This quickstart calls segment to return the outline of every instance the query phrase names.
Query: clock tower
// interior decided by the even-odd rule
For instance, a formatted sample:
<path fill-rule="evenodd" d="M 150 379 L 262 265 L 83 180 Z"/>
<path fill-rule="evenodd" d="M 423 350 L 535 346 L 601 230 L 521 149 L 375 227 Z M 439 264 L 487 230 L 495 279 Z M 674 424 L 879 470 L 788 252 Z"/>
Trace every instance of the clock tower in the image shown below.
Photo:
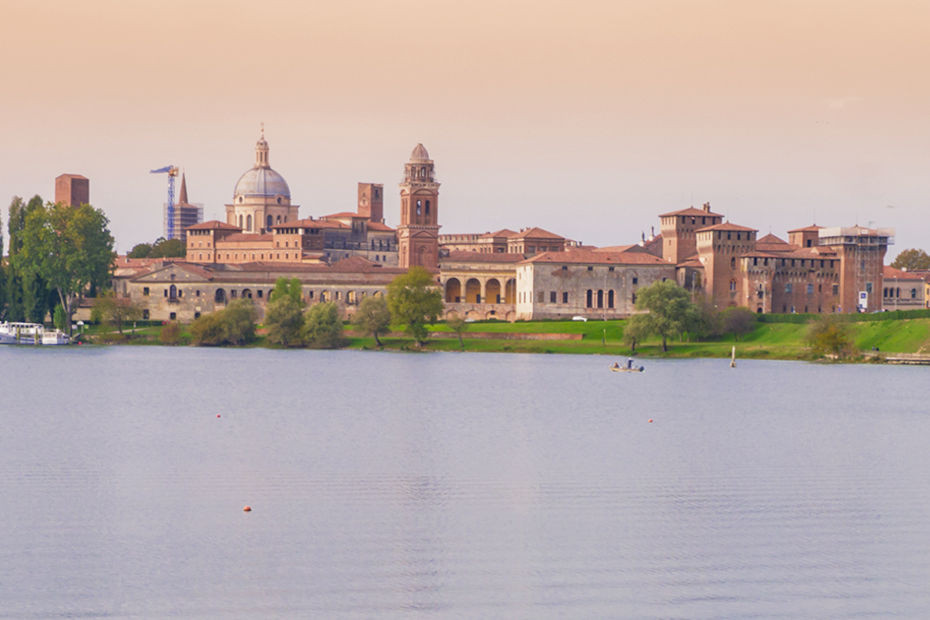
<path fill-rule="evenodd" d="M 438 270 L 438 254 L 439 250 L 438 237 L 438 191 L 440 184 L 435 181 L 434 164 L 423 144 L 417 144 L 405 166 L 405 179 L 400 185 L 401 205 L 401 215 L 398 233 L 399 267 L 407 268 L 417 265 L 433 271 Z"/>

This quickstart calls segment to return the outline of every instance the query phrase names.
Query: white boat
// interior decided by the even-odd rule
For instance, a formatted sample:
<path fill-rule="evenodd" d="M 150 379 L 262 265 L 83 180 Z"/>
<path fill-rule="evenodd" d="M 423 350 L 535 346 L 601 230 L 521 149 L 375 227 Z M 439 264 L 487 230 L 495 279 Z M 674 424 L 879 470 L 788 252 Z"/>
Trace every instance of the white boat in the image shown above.
<path fill-rule="evenodd" d="M 20 322 L 0 322 L 0 344 L 56 345 L 64 345 L 69 344 L 70 340 L 69 336 L 60 330 L 46 328 L 40 324 Z"/>

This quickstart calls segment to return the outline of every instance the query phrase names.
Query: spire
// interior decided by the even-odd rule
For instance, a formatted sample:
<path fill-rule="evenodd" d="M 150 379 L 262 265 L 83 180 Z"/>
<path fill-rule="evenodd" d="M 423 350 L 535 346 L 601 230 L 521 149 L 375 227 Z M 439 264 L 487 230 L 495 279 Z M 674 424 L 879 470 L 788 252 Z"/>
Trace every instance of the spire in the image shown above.
<path fill-rule="evenodd" d="M 270 168 L 269 159 L 269 147 L 264 135 L 264 124 L 262 121 L 261 126 L 261 132 L 259 141 L 256 144 L 256 157 L 255 168 Z"/>
<path fill-rule="evenodd" d="M 188 200 L 188 196 L 186 184 L 186 179 L 184 174 L 182 171 L 182 178 L 180 187 L 178 204 L 185 205 L 189 204 Z"/>

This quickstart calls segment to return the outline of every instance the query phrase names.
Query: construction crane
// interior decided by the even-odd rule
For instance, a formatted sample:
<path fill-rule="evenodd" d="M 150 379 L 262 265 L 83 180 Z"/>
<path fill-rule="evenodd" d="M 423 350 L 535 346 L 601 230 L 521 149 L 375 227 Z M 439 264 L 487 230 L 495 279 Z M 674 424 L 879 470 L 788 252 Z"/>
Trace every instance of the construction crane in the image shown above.
<path fill-rule="evenodd" d="M 175 224 L 174 209 L 175 211 L 174 194 L 174 183 L 179 171 L 178 167 L 171 165 L 156 169 L 149 171 L 153 174 L 168 173 L 168 198 L 166 208 L 166 236 L 168 240 L 176 238 L 174 228 Z"/>

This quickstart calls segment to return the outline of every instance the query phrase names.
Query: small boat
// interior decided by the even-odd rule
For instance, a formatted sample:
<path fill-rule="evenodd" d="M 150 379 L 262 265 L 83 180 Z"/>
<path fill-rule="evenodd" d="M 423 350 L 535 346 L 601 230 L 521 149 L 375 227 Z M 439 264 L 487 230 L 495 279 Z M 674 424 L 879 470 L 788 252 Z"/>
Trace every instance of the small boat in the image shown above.
<path fill-rule="evenodd" d="M 730 368 L 734 368 L 736 367 L 735 354 L 735 344 L 732 348 L 731 353 L 731 357 Z"/>
<path fill-rule="evenodd" d="M 614 372 L 644 372 L 644 366 L 633 367 L 611 366 L 610 370 Z"/>

